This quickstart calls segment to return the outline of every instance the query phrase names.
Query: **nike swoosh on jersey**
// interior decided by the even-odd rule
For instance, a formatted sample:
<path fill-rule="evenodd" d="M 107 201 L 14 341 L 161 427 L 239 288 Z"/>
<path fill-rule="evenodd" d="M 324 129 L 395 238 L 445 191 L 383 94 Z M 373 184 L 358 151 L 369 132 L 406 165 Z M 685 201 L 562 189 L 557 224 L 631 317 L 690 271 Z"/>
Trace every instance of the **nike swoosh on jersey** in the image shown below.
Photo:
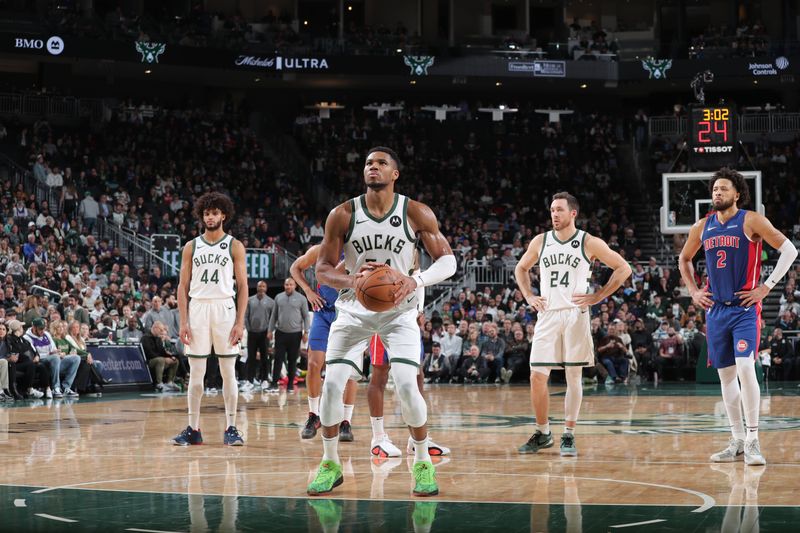
<path fill-rule="evenodd" d="M 365 219 L 363 220 L 358 220 L 354 223 L 357 224 L 355 225 L 360 224 L 368 221 Z"/>
<path fill-rule="evenodd" d="M 706 229 L 709 231 L 716 229 L 718 228 L 715 226 L 710 226 Z"/>

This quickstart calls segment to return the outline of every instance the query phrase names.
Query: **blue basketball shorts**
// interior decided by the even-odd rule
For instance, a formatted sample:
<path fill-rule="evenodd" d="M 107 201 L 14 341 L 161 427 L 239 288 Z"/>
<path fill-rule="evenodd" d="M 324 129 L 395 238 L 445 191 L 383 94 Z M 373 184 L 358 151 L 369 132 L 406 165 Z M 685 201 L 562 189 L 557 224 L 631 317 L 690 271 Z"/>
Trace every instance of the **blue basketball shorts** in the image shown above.
<path fill-rule="evenodd" d="M 309 334 L 309 350 L 327 352 L 328 340 L 331 326 L 336 317 L 336 310 L 323 309 L 313 313 L 312 323 Z"/>
<path fill-rule="evenodd" d="M 707 313 L 707 326 L 708 358 L 709 366 L 719 369 L 728 367 L 736 364 L 736 358 L 747 357 L 753 357 L 758 353 L 760 336 L 761 304 L 747 308 L 734 305 L 727 306 L 721 303 L 715 303 Z"/>

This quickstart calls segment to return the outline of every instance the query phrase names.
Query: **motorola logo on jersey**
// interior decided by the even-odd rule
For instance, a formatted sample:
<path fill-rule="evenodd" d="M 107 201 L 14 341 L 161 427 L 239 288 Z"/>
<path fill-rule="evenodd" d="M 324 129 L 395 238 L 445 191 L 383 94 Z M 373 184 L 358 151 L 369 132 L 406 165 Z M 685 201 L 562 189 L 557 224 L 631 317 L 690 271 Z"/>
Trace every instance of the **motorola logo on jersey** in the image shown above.
<path fill-rule="evenodd" d="M 228 245 L 227 243 L 221 243 L 220 246 L 220 248 L 224 250 L 225 249 L 227 249 Z"/>
<path fill-rule="evenodd" d="M 390 218 L 390 224 L 394 227 L 398 227 L 400 226 L 402 222 L 400 217 L 396 215 L 395 215 Z"/>
<path fill-rule="evenodd" d="M 574 239 L 571 243 L 572 248 L 576 248 L 577 249 L 580 245 L 579 241 L 575 240 Z"/>

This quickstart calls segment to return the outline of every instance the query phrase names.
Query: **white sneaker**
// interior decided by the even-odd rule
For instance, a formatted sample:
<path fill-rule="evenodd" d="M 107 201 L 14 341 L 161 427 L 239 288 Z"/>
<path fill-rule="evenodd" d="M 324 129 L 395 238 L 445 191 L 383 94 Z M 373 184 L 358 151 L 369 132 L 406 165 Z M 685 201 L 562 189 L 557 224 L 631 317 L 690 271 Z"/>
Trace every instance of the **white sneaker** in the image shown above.
<path fill-rule="evenodd" d="M 510 380 L 513 374 L 513 371 L 509 369 L 503 368 L 501 368 L 501 378 L 503 382 L 507 384 Z"/>
<path fill-rule="evenodd" d="M 166 386 L 162 383 L 158 383 L 155 388 L 157 392 L 165 392 L 166 388 Z"/>
<path fill-rule="evenodd" d="M 402 454 L 401 450 L 394 445 L 387 435 L 382 436 L 377 438 L 373 438 L 371 442 L 370 452 L 373 456 L 380 457 L 400 457 Z"/>
<path fill-rule="evenodd" d="M 45 400 L 46 399 L 53 399 L 53 393 L 51 389 L 49 388 L 47 388 L 44 393 Z M 41 394 L 39 397 L 41 398 Z"/>
<path fill-rule="evenodd" d="M 437 456 L 442 456 L 449 455 L 452 451 L 448 448 L 440 445 L 436 443 L 428 436 L 427 443 L 428 441 L 428 449 L 429 453 L 432 457 Z M 406 450 L 408 454 L 415 454 L 415 448 L 413 438 L 409 436 Z"/>
<path fill-rule="evenodd" d="M 72 388 L 67 387 L 64 391 L 64 395 L 68 397 L 75 398 L 79 397 L 79 394 L 71 389 Z"/>
<path fill-rule="evenodd" d="M 759 441 L 758 439 L 754 439 L 744 444 L 744 460 L 746 465 L 751 466 L 765 465 L 766 463 L 765 459 L 761 453 Z"/>
<path fill-rule="evenodd" d="M 244 381 L 239 387 L 239 391 L 243 393 L 251 392 L 253 390 L 254 386 L 253 384 L 248 381 Z"/>
<path fill-rule="evenodd" d="M 55 398 L 61 398 L 63 397 L 63 393 L 60 387 L 57 387 L 52 390 L 53 396 Z"/>
<path fill-rule="evenodd" d="M 175 392 L 180 392 L 180 388 L 173 382 L 167 382 L 169 383 L 165 383 L 165 387 L 166 387 L 168 391 Z"/>
<path fill-rule="evenodd" d="M 208 395 L 213 396 L 218 395 L 218 389 L 217 389 L 213 387 L 210 387 L 205 389 L 205 394 Z"/>
<path fill-rule="evenodd" d="M 43 397 L 44 395 L 42 392 L 36 389 L 31 388 L 28 392 L 28 395 L 35 399 L 39 399 Z"/>
<path fill-rule="evenodd" d="M 268 392 L 270 389 L 270 382 L 267 380 L 265 380 L 261 382 L 260 386 L 262 391 L 264 392 Z"/>
<path fill-rule="evenodd" d="M 713 462 L 733 462 L 741 459 L 744 454 L 744 441 L 731 436 L 728 446 L 723 450 L 712 455 L 709 459 Z"/>

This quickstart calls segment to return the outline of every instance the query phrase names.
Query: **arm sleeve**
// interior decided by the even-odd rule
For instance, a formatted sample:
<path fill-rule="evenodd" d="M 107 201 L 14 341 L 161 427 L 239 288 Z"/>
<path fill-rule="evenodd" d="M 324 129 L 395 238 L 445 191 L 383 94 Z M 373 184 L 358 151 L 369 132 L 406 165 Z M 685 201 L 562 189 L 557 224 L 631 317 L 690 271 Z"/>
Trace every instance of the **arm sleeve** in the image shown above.
<path fill-rule="evenodd" d="M 456 260 L 453 254 L 442 256 L 433 263 L 429 268 L 422 272 L 413 276 L 416 282 L 418 287 L 423 287 L 439 283 L 451 277 L 456 272 L 457 266 Z"/>
<path fill-rule="evenodd" d="M 785 239 L 783 243 L 778 250 L 780 251 L 780 256 L 776 265 L 772 273 L 764 283 L 771 290 L 787 273 L 798 254 L 798 250 L 789 239 Z"/>

